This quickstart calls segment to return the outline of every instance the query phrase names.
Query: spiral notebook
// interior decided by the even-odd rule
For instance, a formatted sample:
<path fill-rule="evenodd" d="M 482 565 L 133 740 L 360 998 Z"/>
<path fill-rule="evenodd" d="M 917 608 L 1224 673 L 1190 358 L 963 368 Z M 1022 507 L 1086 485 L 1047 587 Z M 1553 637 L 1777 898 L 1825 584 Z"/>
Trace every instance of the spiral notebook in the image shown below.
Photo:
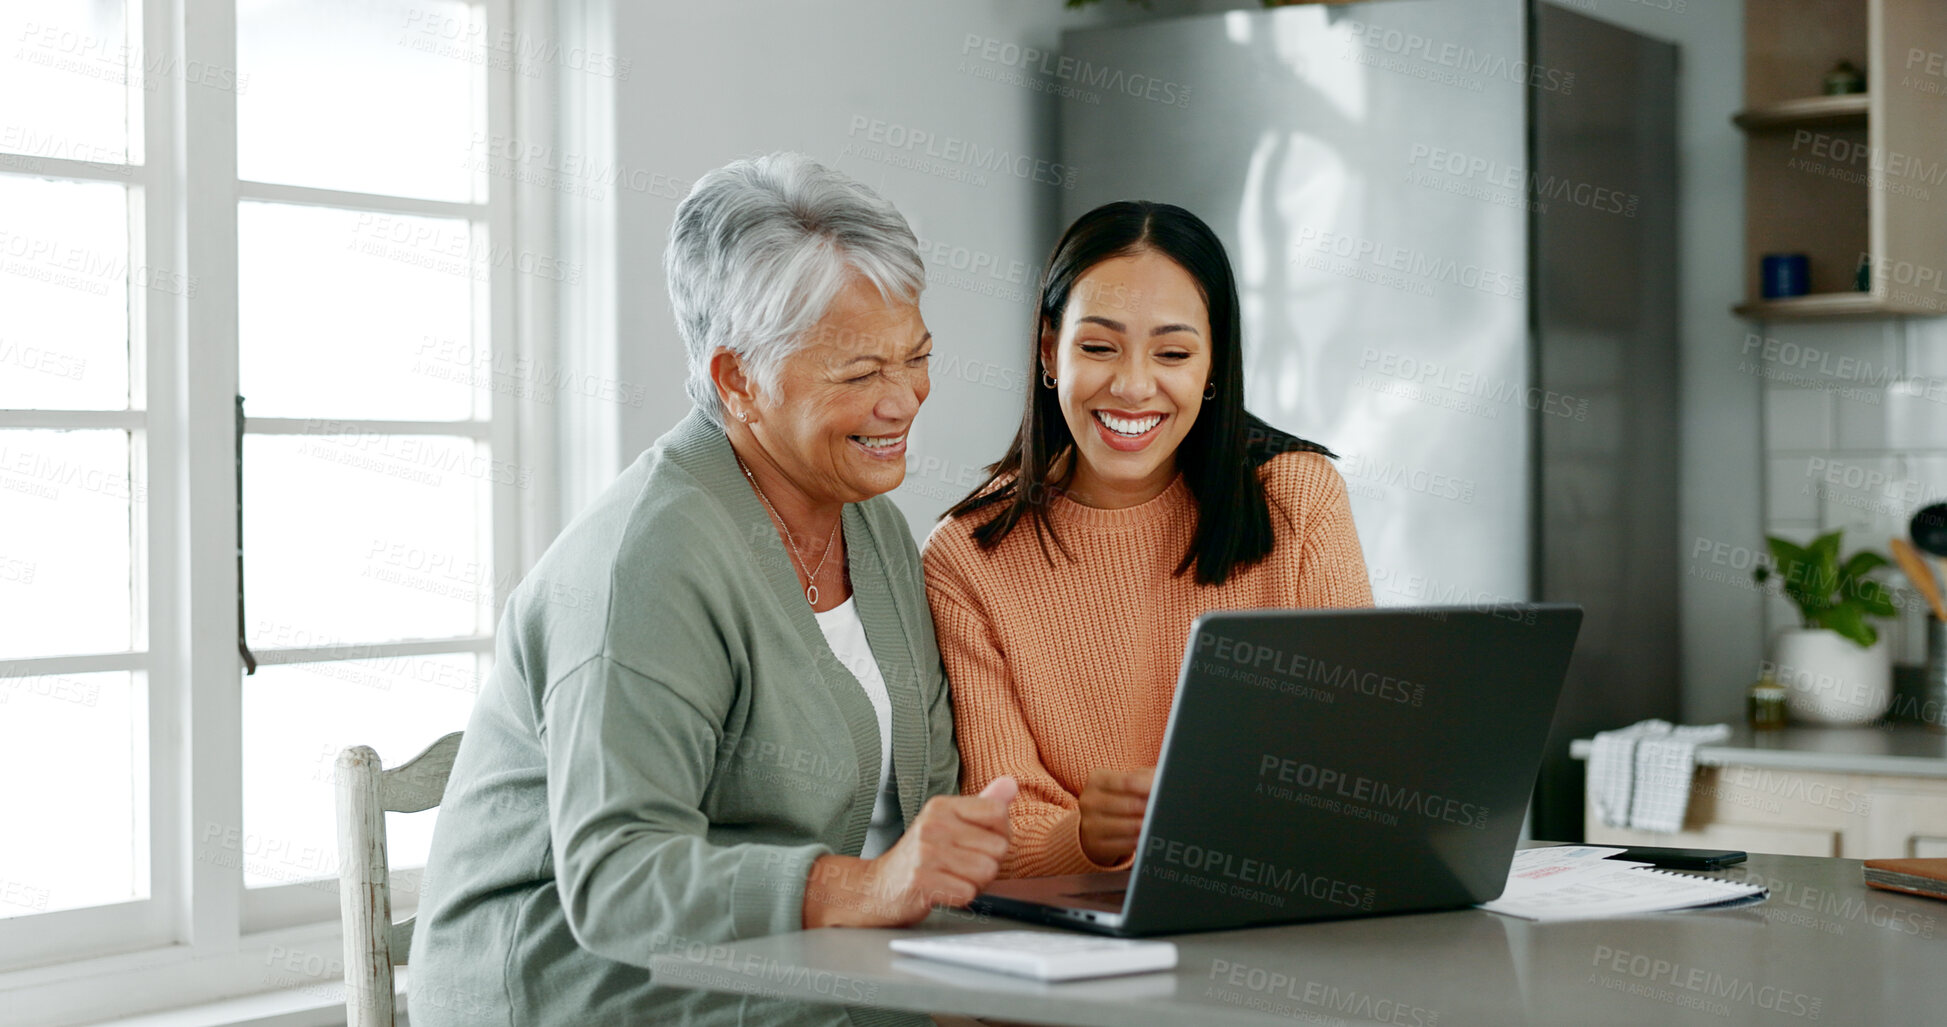
<path fill-rule="evenodd" d="M 1770 892 L 1763 886 L 1662 870 L 1644 864 L 1606 858 L 1625 850 L 1593 846 L 1561 846 L 1518 851 L 1510 869 L 1507 886 L 1501 897 L 1478 908 L 1531 920 L 1550 921 L 1622 916 L 1688 909 L 1719 908 L 1763 901 Z"/>

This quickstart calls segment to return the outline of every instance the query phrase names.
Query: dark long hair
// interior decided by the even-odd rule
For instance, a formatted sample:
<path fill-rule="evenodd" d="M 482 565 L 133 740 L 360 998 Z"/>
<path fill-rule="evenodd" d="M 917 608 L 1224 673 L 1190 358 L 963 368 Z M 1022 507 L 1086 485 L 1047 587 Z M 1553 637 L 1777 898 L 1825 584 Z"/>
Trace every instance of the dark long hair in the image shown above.
<path fill-rule="evenodd" d="M 1197 511 L 1196 531 L 1175 572 L 1178 576 L 1194 568 L 1197 584 L 1222 584 L 1231 573 L 1265 559 L 1274 546 L 1271 505 L 1257 469 L 1277 455 L 1300 450 L 1335 457 L 1327 448 L 1272 427 L 1244 409 L 1240 304 L 1231 267 L 1220 240 L 1204 222 L 1180 206 L 1145 201 L 1120 201 L 1095 208 L 1071 225 L 1056 244 L 1042 282 L 1030 347 L 1029 395 L 1017 436 L 1001 459 L 987 468 L 988 479 L 945 514 L 956 519 L 989 508 L 995 513 L 972 533 L 981 549 L 994 549 L 1027 517 L 1051 566 L 1048 540 L 1072 559 L 1047 514 L 1054 498 L 1068 491 L 1078 460 L 1068 460 L 1056 478 L 1055 466 L 1075 445 L 1054 389 L 1041 387 L 1039 340 L 1044 329 L 1057 331 L 1075 285 L 1087 271 L 1106 260 L 1150 250 L 1172 259 L 1197 282 L 1207 307 L 1212 338 L 1211 379 L 1216 395 L 1204 403 L 1175 457 Z"/>

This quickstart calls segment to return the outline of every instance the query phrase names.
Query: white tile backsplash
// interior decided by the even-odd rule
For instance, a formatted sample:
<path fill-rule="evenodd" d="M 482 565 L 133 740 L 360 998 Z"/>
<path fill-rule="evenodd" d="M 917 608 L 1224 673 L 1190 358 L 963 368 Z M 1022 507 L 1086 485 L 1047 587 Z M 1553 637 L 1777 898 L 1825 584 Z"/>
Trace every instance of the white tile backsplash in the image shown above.
<path fill-rule="evenodd" d="M 1905 373 L 1913 377 L 1947 381 L 1947 318 L 1916 318 L 1906 321 L 1905 337 L 1906 349 Z"/>
<path fill-rule="evenodd" d="M 1904 534 L 1907 515 L 1898 498 L 1903 489 L 1903 461 L 1887 458 L 1854 459 L 1834 457 L 1814 466 L 1814 488 L 1819 500 L 1819 519 L 1823 531 L 1844 529 L 1843 550 L 1848 552 L 1866 545 L 1884 551 L 1888 538 L 1896 534 Z"/>
<path fill-rule="evenodd" d="M 1947 500 L 1947 317 L 1896 322 L 1765 325 L 1760 348 L 1746 340 L 1745 360 L 1762 357 L 1767 382 L 1764 407 L 1766 457 L 1765 532 L 1801 541 L 1820 533 L 1843 528 L 1846 552 L 1868 547 L 1886 553 L 1889 537 L 1906 537 L 1908 520 L 1920 506 Z M 1893 646 L 1895 659 L 1909 663 L 1923 658 L 1924 613 L 1908 604 L 1898 619 L 1876 623 Z M 1773 596 L 1764 601 L 1767 632 L 1796 624 L 1796 611 L 1786 600 Z M 1900 600 L 1918 602 L 1895 569 L 1883 576 L 1901 590 Z"/>
<path fill-rule="evenodd" d="M 1911 378 L 1892 383 L 1885 391 L 1884 419 L 1886 447 L 1899 450 L 1947 450 L 1947 378 L 1931 379 L 1915 379 Z"/>
<path fill-rule="evenodd" d="M 1742 352 L 1747 360 L 1757 357 L 1763 364 L 1767 381 L 1790 386 L 1819 388 L 1877 388 L 1904 369 L 1906 345 L 1904 333 L 1894 325 L 1876 321 L 1804 322 L 1766 324 L 1756 346 L 1747 335 Z"/>
<path fill-rule="evenodd" d="M 1846 452 L 1873 451 L 1883 450 L 1887 444 L 1887 404 L 1881 390 L 1848 390 L 1846 394 L 1833 396 L 1833 449 Z"/>
<path fill-rule="evenodd" d="M 1833 421 L 1832 396 L 1826 390 L 1772 386 L 1765 391 L 1764 409 L 1766 448 L 1769 452 L 1804 450 L 1825 450 L 1833 447 Z"/>
<path fill-rule="evenodd" d="M 1807 458 L 1802 456 L 1792 457 L 1773 457 L 1767 461 L 1765 513 L 1768 521 L 1785 521 L 1803 523 L 1815 530 L 1818 523 L 1819 505 L 1812 480 L 1807 474 Z"/>

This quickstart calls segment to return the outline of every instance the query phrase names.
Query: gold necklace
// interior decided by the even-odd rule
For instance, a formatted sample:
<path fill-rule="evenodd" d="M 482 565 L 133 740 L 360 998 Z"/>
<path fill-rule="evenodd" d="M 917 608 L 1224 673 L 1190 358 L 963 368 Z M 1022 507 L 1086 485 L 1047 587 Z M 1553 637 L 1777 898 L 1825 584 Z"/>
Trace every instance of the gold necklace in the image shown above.
<path fill-rule="evenodd" d="M 818 600 L 818 590 L 815 584 L 815 579 L 827 561 L 836 539 L 838 530 L 842 523 L 842 515 L 835 523 L 817 568 L 805 569 L 805 559 L 796 545 L 788 525 L 769 500 L 763 489 L 740 457 L 736 457 L 740 468 L 779 527 L 800 568 L 807 574 L 806 600 L 814 608 Z"/>

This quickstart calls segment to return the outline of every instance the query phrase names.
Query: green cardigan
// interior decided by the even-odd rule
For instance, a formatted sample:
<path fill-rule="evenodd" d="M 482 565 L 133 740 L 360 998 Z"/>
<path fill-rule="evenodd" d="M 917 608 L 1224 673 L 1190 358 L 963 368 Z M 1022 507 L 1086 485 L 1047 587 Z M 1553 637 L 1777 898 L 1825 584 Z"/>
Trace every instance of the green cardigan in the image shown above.
<path fill-rule="evenodd" d="M 475 705 L 436 823 L 409 966 L 408 1007 L 415 1027 L 461 1025 L 759 1024 L 909 1022 L 884 1012 L 685 990 L 654 985 L 645 965 L 657 953 L 704 954 L 710 945 L 799 929 L 806 876 L 819 855 L 860 853 L 875 797 L 880 762 L 875 713 L 862 687 L 829 649 L 770 517 L 742 475 L 723 430 L 694 412 L 631 465 L 553 544 L 511 596 L 501 623 L 494 668 Z M 891 697 L 894 771 L 905 822 L 913 822 L 926 798 L 959 790 L 950 700 L 925 595 L 919 556 L 903 517 L 885 496 L 845 506 L 842 521 L 855 604 Z M 869 1000 L 863 984 L 834 979 L 833 1002 Z"/>

